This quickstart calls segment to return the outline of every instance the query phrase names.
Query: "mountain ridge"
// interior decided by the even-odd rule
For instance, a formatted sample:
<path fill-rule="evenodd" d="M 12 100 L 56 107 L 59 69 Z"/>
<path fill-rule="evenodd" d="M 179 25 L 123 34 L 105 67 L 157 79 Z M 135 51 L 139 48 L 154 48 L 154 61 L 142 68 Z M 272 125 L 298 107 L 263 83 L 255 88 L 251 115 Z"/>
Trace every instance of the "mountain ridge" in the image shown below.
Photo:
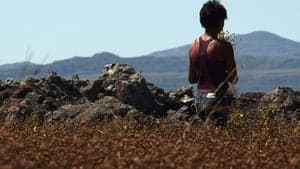
<path fill-rule="evenodd" d="M 237 34 L 234 39 L 237 44 L 235 52 L 237 56 L 245 55 L 252 56 L 276 56 L 278 57 L 282 55 L 295 56 L 300 56 L 300 42 L 299 42 L 285 38 L 270 32 L 264 31 L 255 31 L 245 34 Z M 175 52 L 181 56 L 187 56 L 190 45 L 191 44 L 187 44 L 173 48 L 162 50 L 157 51 L 149 54 L 146 56 L 154 56 L 158 57 L 173 56 Z M 281 45 L 285 48 L 277 48 Z"/>
<path fill-rule="evenodd" d="M 19 80 L 29 75 L 36 74 L 38 68 L 38 76 L 46 76 L 49 72 L 54 71 L 63 76 L 70 78 L 74 73 L 88 79 L 95 79 L 104 65 L 114 63 L 126 63 L 134 66 L 136 70 L 144 74 L 148 80 L 165 89 L 171 90 L 181 86 L 189 84 L 186 76 L 188 69 L 187 51 L 190 45 L 184 45 L 174 48 L 154 52 L 149 55 L 145 55 L 138 57 L 121 57 L 109 52 L 105 52 L 97 53 L 90 57 L 84 57 L 76 56 L 62 60 L 55 61 L 51 63 L 42 65 L 28 62 L 0 65 L 0 79 L 13 78 Z M 286 39 L 271 33 L 263 31 L 258 31 L 247 34 L 241 35 L 239 37 L 247 37 L 237 43 L 241 45 L 236 48 L 236 58 L 237 64 L 241 72 L 241 80 L 239 84 L 240 88 L 247 91 L 264 91 L 269 90 L 279 84 L 286 84 L 297 89 L 300 80 L 300 69 L 298 68 L 300 64 L 300 43 Z M 278 75 L 278 70 L 288 70 L 282 73 Z M 252 72 L 260 72 L 259 76 Z M 282 47 L 278 49 L 278 45 Z M 275 74 L 273 70 L 277 70 Z M 260 46 L 266 46 L 263 48 Z M 299 52 L 299 55 L 295 54 Z M 291 72 L 297 72 L 291 74 Z"/>

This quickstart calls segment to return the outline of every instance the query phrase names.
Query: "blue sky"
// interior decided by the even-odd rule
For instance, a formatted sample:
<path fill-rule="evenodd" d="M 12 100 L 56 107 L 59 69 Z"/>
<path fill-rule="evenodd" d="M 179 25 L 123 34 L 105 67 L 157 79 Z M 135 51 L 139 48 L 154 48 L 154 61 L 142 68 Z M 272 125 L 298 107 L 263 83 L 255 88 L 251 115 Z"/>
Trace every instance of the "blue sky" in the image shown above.
<path fill-rule="evenodd" d="M 205 0 L 147 0 L 38 0 L 0 0 L 0 64 L 19 62 L 29 60 L 36 63 L 46 63 L 76 56 L 91 56 L 95 53 L 106 51 L 112 52 L 124 57 L 138 56 L 160 50 L 187 44 L 203 32 L 198 20 L 198 12 Z M 300 0 L 250 0 L 223 0 L 222 2 L 228 10 L 229 19 L 225 22 L 225 29 L 235 33 L 247 33 L 258 30 L 265 30 L 293 40 L 300 41 Z"/>

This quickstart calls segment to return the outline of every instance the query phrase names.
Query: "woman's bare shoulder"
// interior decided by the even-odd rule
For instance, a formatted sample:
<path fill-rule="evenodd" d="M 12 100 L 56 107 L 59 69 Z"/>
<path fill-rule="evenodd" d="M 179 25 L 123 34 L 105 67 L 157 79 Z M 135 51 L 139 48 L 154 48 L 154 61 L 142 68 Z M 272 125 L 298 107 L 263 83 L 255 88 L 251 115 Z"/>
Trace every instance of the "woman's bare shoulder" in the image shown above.
<path fill-rule="evenodd" d="M 213 48 L 232 48 L 232 44 L 231 43 L 224 40 L 218 39 L 214 39 L 209 46 Z"/>
<path fill-rule="evenodd" d="M 226 56 L 224 55 L 230 54 L 234 51 L 233 50 L 231 43 L 227 42 L 223 40 L 218 39 L 214 39 L 209 45 L 207 50 L 208 54 L 218 58 L 222 60 L 224 60 L 221 58 L 226 58 Z"/>
<path fill-rule="evenodd" d="M 195 38 L 191 44 L 189 51 L 190 58 L 191 57 L 195 57 L 193 56 L 197 55 L 197 53 L 199 49 L 199 38 L 196 38 L 196 40 Z"/>

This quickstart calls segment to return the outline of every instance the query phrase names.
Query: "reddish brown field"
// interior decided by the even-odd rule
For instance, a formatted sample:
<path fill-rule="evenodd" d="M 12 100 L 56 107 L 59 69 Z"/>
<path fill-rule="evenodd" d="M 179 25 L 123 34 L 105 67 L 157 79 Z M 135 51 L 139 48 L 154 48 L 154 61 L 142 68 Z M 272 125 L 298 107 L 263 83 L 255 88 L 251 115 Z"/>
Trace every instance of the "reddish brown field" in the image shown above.
<path fill-rule="evenodd" d="M 173 123 L 155 122 L 143 125 L 126 121 L 118 121 L 116 122 L 90 127 L 86 126 L 70 127 L 59 125 L 34 127 L 31 125 L 6 126 L 0 129 L 0 168 L 4 169 L 17 168 L 78 168 L 82 169 L 91 168 L 185 168 L 201 168 L 206 169 L 215 168 L 238 169 L 300 169 L 300 151 L 299 128 L 282 128 L 271 131 L 260 127 L 244 128 L 239 128 L 238 125 L 230 126 L 226 129 L 205 129 L 196 125 L 191 126 L 184 123 Z"/>

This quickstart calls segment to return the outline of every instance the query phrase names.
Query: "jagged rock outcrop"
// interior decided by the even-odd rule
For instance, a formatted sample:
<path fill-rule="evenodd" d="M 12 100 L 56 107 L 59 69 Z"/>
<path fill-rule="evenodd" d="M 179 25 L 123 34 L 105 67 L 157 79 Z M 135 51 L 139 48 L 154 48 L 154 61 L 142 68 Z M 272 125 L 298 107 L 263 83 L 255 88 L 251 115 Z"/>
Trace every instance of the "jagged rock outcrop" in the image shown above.
<path fill-rule="evenodd" d="M 286 110 L 295 110 L 299 108 L 300 108 L 300 92 L 297 92 L 290 88 L 286 87 L 279 87 L 274 90 L 266 94 L 262 97 L 262 102 L 264 102 L 265 106 L 266 106 L 270 104 L 275 104 L 279 107 Z"/>
<path fill-rule="evenodd" d="M 295 120 L 300 120 L 300 92 L 294 91 L 293 89 L 286 87 L 279 87 L 274 90 L 268 93 L 263 96 L 260 103 L 259 108 L 262 113 L 267 113 L 268 116 L 274 120 L 279 122 Z"/>
<path fill-rule="evenodd" d="M 50 123 L 53 122 L 57 122 L 61 121 L 71 123 L 76 123 L 83 124 L 100 122 L 105 121 L 109 121 L 115 118 L 122 117 L 129 115 L 138 115 L 142 116 L 142 113 L 137 110 L 133 107 L 129 105 L 123 103 L 119 100 L 113 97 L 106 96 L 94 102 L 89 102 L 81 104 L 76 105 L 68 104 L 63 106 L 59 109 L 55 111 L 47 113 L 45 117 L 46 122 Z"/>
<path fill-rule="evenodd" d="M 185 105 L 189 107 L 190 106 L 194 103 L 195 99 L 194 98 L 193 90 L 192 86 L 188 86 L 190 87 L 182 87 L 174 91 L 169 93 L 169 97 L 176 102 L 180 103 L 181 106 Z"/>
<path fill-rule="evenodd" d="M 143 117 L 166 117 L 166 120 L 187 121 L 193 121 L 197 117 L 194 106 L 194 100 L 193 89 L 190 87 L 183 87 L 169 93 L 165 93 L 164 90 L 146 81 L 142 75 L 134 70 L 132 66 L 125 64 L 111 64 L 104 67 L 99 77 L 94 82 L 80 80 L 78 75 L 74 75 L 71 80 L 67 80 L 52 72 L 45 78 L 41 78 L 29 77 L 20 82 L 9 79 L 0 82 L 0 119 L 8 122 L 13 121 L 23 121 L 34 114 L 40 122 L 54 123 L 56 122 L 79 123 L 97 123 L 130 116 Z M 289 88 L 280 87 L 269 93 L 243 93 L 234 103 L 236 108 L 245 113 L 251 113 L 254 118 L 258 117 L 262 115 L 273 121 L 287 122 L 300 120 L 300 93 Z"/>
<path fill-rule="evenodd" d="M 53 111 L 59 108 L 63 105 L 68 104 L 74 104 L 82 97 L 78 87 L 77 89 L 73 84 L 72 85 L 73 81 L 68 81 L 62 78 L 55 73 L 51 73 L 48 77 L 39 79 L 38 78 L 30 77 L 19 83 L 11 80 L 9 84 L 5 82 L 0 92 L 1 103 L 0 112 L 2 118 L 6 118 L 8 120 L 23 120 L 27 117 L 31 115 L 32 112 L 38 112 L 40 120 L 43 120 L 45 114 L 49 111 Z"/>
<path fill-rule="evenodd" d="M 161 117 L 166 116 L 167 110 L 178 108 L 178 105 L 169 98 L 168 96 L 162 89 L 157 87 L 152 84 L 146 82 L 145 78 L 139 73 L 136 72 L 132 66 L 125 64 L 111 64 L 104 67 L 101 74 L 97 80 L 92 84 L 85 89 L 83 93 L 89 100 L 93 101 L 101 98 L 106 95 L 115 97 L 125 103 L 133 106 L 140 111 L 152 116 Z"/>
<path fill-rule="evenodd" d="M 246 93 L 242 93 L 239 98 L 238 97 L 237 103 L 242 110 L 257 109 L 257 108 L 261 102 L 261 98 L 266 94 L 264 93 L 252 92 L 248 92 Z"/>
<path fill-rule="evenodd" d="M 194 116 L 196 113 L 194 102 L 195 102 L 192 85 L 188 87 L 182 87 L 174 91 L 169 93 L 169 96 L 172 100 L 180 105 L 178 110 L 170 110 L 168 113 L 168 117 L 166 117 L 170 120 L 181 121 L 191 121 Z"/>
<path fill-rule="evenodd" d="M 116 116 L 121 117 L 131 113 L 150 115 L 156 117 L 161 117 L 166 116 L 169 110 L 178 110 L 181 106 L 179 102 L 168 96 L 162 89 L 157 87 L 150 83 L 147 83 L 145 79 L 141 74 L 136 72 L 132 66 L 125 64 L 112 64 L 104 67 L 99 78 L 92 83 L 80 80 L 78 76 L 74 75 L 71 80 L 66 80 L 59 76 L 55 72 L 51 72 L 47 78 L 41 78 L 27 77 L 24 81 L 18 82 L 10 79 L 0 83 L 0 99 L 1 97 L 0 117 L 9 121 L 19 120 L 23 121 L 34 112 L 37 114 L 40 121 L 52 122 L 57 121 L 69 121 L 82 123 L 92 121 L 101 121 L 104 119 L 111 119 Z"/>
<path fill-rule="evenodd" d="M 6 103 L 5 100 L 11 96 L 12 96 L 12 94 L 20 85 L 20 83 L 15 81 L 11 79 L 8 79 L 4 81 L 0 81 L 0 105 L 2 105 Z"/>

